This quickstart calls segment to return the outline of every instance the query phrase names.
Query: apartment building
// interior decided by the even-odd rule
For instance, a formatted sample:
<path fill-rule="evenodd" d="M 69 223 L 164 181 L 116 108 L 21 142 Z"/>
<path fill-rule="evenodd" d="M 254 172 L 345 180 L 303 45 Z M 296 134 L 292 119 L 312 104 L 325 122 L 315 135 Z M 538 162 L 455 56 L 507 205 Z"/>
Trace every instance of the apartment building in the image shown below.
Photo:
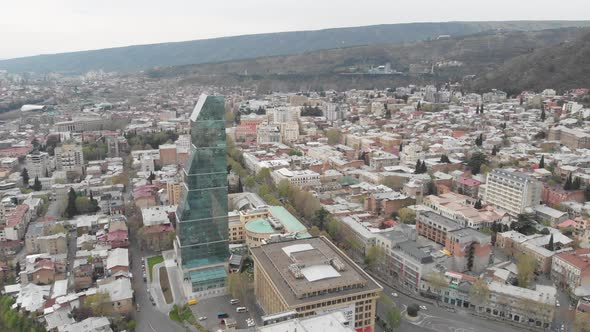
<path fill-rule="evenodd" d="M 563 126 L 557 126 L 549 129 L 548 140 L 556 140 L 569 148 L 574 149 L 585 149 L 590 148 L 590 134 L 578 129 L 573 129 Z"/>
<path fill-rule="evenodd" d="M 271 175 L 273 179 L 276 184 L 280 183 L 283 180 L 288 180 L 291 184 L 301 188 L 312 187 L 321 185 L 320 178 L 320 174 L 310 170 L 294 170 L 292 171 L 286 168 L 282 168 L 272 172 Z"/>
<path fill-rule="evenodd" d="M 375 318 L 377 301 L 383 288 L 325 237 L 314 238 L 268 244 L 250 250 L 254 261 L 254 275 L 255 295 L 266 315 L 293 310 L 302 318 L 335 311 L 343 312 L 347 323 L 357 331 L 373 331 L 375 327 Z"/>
<path fill-rule="evenodd" d="M 475 309 L 478 314 L 497 319 L 506 320 L 531 327 L 542 328 L 548 328 L 553 320 L 555 312 L 556 289 L 551 286 L 536 285 L 535 289 L 522 288 L 494 281 L 487 284 L 490 291 L 489 299 L 481 304 L 477 305 Z"/>
<path fill-rule="evenodd" d="M 30 179 L 34 179 L 36 177 L 40 178 L 45 177 L 51 174 L 51 170 L 49 154 L 45 152 L 34 151 L 26 156 L 26 166 Z"/>
<path fill-rule="evenodd" d="M 523 213 L 527 207 L 533 207 L 540 204 L 542 187 L 541 183 L 530 175 L 505 169 L 495 169 L 489 173 L 488 172 L 485 196 L 486 203 L 506 211 L 513 216 Z"/>
<path fill-rule="evenodd" d="M 386 263 L 385 272 L 389 280 L 397 283 L 414 292 L 418 291 L 422 278 L 431 273 L 435 265 L 435 262 L 431 254 L 424 251 L 417 246 L 416 242 L 412 241 L 407 241 L 398 244 L 390 250 L 386 250 Z"/>
<path fill-rule="evenodd" d="M 55 155 L 56 167 L 58 171 L 69 171 L 76 172 L 82 175 L 84 164 L 84 160 L 82 148 L 80 145 L 74 144 L 65 144 L 60 147 L 55 147 Z"/>
<path fill-rule="evenodd" d="M 272 124 L 261 124 L 256 127 L 257 133 L 257 144 L 281 143 L 281 131 L 278 125 Z"/>
<path fill-rule="evenodd" d="M 551 278 L 558 286 L 568 290 L 573 293 L 576 287 L 590 283 L 590 248 L 583 248 L 575 250 L 559 253 L 553 256 L 551 268 Z"/>

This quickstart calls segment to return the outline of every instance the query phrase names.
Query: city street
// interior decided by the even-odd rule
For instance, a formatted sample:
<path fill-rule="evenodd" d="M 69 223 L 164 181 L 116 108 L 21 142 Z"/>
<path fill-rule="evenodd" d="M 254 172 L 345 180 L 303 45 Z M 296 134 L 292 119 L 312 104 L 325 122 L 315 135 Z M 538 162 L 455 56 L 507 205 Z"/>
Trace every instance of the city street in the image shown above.
<path fill-rule="evenodd" d="M 422 301 L 409 297 L 386 285 L 380 282 L 384 289 L 384 296 L 388 296 L 399 308 L 404 308 L 413 303 L 427 306 L 427 311 L 420 310 L 419 319 L 414 323 L 403 319 L 400 327 L 400 331 L 423 331 L 426 329 L 441 332 L 498 332 L 496 331 L 510 332 L 523 331 L 522 329 L 516 328 L 506 324 L 489 320 L 481 319 L 472 315 L 465 311 L 459 310 L 455 313 L 449 312 L 445 309 L 429 303 L 430 301 Z M 381 317 L 385 317 L 388 308 L 380 303 L 377 308 L 377 314 Z M 390 294 L 397 292 L 398 296 L 394 297 Z M 383 331 L 379 326 L 376 331 Z"/>
<path fill-rule="evenodd" d="M 149 295 L 147 292 L 146 284 L 141 277 L 142 275 L 142 268 L 141 266 L 142 254 L 133 240 L 129 248 L 131 256 L 133 278 L 132 279 L 136 303 L 140 305 L 140 311 L 134 313 L 135 319 L 137 323 L 137 331 L 146 332 L 181 332 L 186 331 L 186 328 L 170 319 L 167 315 L 161 312 L 153 305 L 149 299 Z"/>

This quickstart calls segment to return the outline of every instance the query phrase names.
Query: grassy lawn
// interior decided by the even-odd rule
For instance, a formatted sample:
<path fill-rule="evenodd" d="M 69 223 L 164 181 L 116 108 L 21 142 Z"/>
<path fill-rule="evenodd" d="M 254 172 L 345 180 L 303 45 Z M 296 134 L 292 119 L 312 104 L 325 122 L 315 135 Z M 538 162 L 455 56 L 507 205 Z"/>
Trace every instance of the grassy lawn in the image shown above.
<path fill-rule="evenodd" d="M 191 310 L 189 306 L 185 305 L 180 307 L 176 305 L 174 305 L 172 310 L 169 313 L 169 317 L 173 320 L 181 323 L 185 321 L 197 328 L 198 331 L 204 332 L 208 332 L 208 330 L 198 323 L 193 315 Z"/>
<path fill-rule="evenodd" d="M 172 293 L 170 287 L 169 280 L 166 268 L 165 266 L 161 266 L 159 271 L 160 275 L 160 286 L 164 296 L 166 303 L 168 304 L 172 303 L 173 299 Z M 189 312 L 190 314 L 190 310 L 189 308 Z"/>
<path fill-rule="evenodd" d="M 150 281 L 152 281 L 153 267 L 155 265 L 164 261 L 163 256 L 159 255 L 161 256 L 154 256 L 150 257 L 147 259 L 148 263 L 148 268 L 150 279 Z"/>

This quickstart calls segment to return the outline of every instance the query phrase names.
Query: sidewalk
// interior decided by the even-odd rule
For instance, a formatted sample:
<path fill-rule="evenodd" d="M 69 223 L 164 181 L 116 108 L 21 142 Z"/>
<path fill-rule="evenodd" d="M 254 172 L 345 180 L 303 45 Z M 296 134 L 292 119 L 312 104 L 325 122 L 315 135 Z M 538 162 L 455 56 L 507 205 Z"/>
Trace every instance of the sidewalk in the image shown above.
<path fill-rule="evenodd" d="M 371 272 L 367 271 L 366 271 L 370 276 L 378 281 L 383 284 L 388 286 L 389 287 L 394 289 L 398 292 L 406 296 L 415 300 L 419 301 L 432 305 L 437 305 L 436 303 L 425 299 L 418 296 L 405 291 L 400 288 L 391 284 L 380 277 L 377 276 Z"/>
<path fill-rule="evenodd" d="M 159 278 L 160 268 L 165 266 L 164 263 L 159 263 L 154 266 L 153 275 L 153 279 L 149 285 L 151 293 L 156 303 L 156 307 L 163 313 L 168 314 L 172 309 L 174 302 L 168 305 L 165 300 L 164 295 L 160 286 L 160 282 Z"/>

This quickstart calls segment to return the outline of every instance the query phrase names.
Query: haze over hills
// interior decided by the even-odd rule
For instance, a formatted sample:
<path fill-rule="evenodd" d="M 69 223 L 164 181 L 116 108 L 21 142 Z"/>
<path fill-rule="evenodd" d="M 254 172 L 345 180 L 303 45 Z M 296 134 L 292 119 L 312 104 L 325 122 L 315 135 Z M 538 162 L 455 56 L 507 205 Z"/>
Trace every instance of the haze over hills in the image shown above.
<path fill-rule="evenodd" d="M 507 21 L 505 22 L 455 22 L 394 24 L 320 30 L 272 33 L 229 37 L 182 42 L 132 46 L 98 50 L 34 56 L 0 61 L 0 68 L 13 72 L 31 72 L 44 73 L 48 72 L 77 73 L 101 69 L 107 71 L 132 72 L 157 67 L 218 62 L 281 55 L 299 54 L 319 50 L 363 45 L 396 44 L 436 38 L 441 35 L 464 36 L 497 29 L 527 31 L 568 27 L 590 27 L 590 21 Z"/>
<path fill-rule="evenodd" d="M 586 28 L 564 28 L 536 31 L 490 31 L 468 36 L 393 45 L 375 45 L 333 49 L 286 56 L 277 56 L 217 63 L 169 67 L 147 71 L 148 77 L 178 77 L 182 79 L 217 85 L 252 84 L 264 90 L 295 90 L 322 89 L 383 88 L 406 84 L 439 84 L 447 82 L 462 82 L 469 88 L 484 89 L 497 88 L 516 93 L 518 88 L 551 87 L 542 81 L 536 81 L 533 74 L 529 82 L 537 85 L 520 84 L 506 80 L 504 85 L 500 80 L 504 77 L 519 77 L 518 71 L 537 66 L 535 62 L 502 70 L 506 63 L 511 64 L 514 58 L 524 62 L 532 54 L 543 54 L 566 41 L 571 45 L 576 45 L 590 30 Z M 566 71 L 573 79 L 559 78 L 567 84 L 557 84 L 558 87 L 577 87 L 578 82 L 583 82 L 586 78 L 573 71 Z M 392 69 L 400 73 L 390 75 L 368 74 L 369 68 L 389 63 Z M 429 71 L 422 74 L 411 74 L 409 68 L 415 64 L 421 65 Z M 498 70 L 498 76 L 489 76 Z M 475 80 L 465 79 L 475 76 Z M 445 65 L 454 61 L 454 65 Z"/>

